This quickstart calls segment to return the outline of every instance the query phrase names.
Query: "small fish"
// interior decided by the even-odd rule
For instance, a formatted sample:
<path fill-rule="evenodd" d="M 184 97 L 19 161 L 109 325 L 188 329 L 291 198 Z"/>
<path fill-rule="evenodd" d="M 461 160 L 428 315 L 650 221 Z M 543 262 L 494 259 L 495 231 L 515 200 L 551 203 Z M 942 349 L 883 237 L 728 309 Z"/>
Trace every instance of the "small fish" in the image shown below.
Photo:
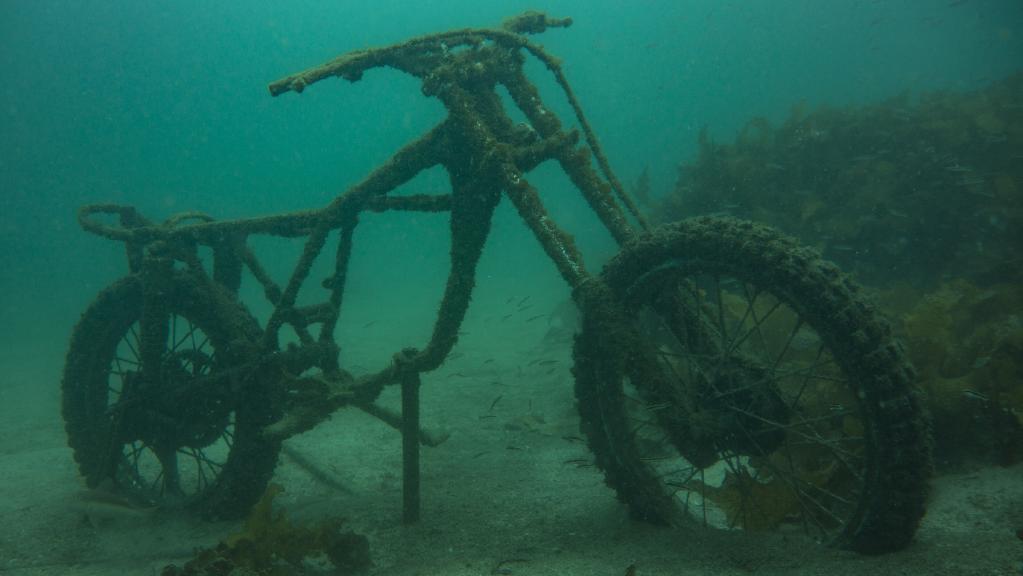
<path fill-rule="evenodd" d="M 500 575 L 509 575 L 514 572 L 508 567 L 506 565 L 514 563 L 524 563 L 528 562 L 528 559 L 520 558 L 513 558 L 501 561 L 491 570 L 491 574 Z"/>
<path fill-rule="evenodd" d="M 983 191 L 970 188 L 968 191 L 969 194 L 986 198 L 990 199 L 994 199 L 997 197 L 992 193 Z"/>
<path fill-rule="evenodd" d="M 972 179 L 964 179 L 957 184 L 959 186 L 971 186 L 984 184 L 985 180 L 981 178 L 976 178 Z"/>
<path fill-rule="evenodd" d="M 117 493 L 111 482 L 105 482 L 98 487 L 80 492 L 77 499 L 70 507 L 83 515 L 93 528 L 98 528 L 100 524 L 127 520 L 136 521 L 148 518 L 157 511 L 157 507 L 137 500 L 123 494 Z"/>
<path fill-rule="evenodd" d="M 970 400 L 982 402 L 989 402 L 989 397 L 981 392 L 975 390 L 969 389 L 965 389 L 962 393 L 964 397 Z"/>
<path fill-rule="evenodd" d="M 539 314 L 541 315 L 536 315 L 528 318 L 524 321 L 526 322 L 530 322 L 546 316 L 546 314 Z"/>
<path fill-rule="evenodd" d="M 498 395 L 492 402 L 488 410 L 488 412 L 492 412 L 500 400 L 502 399 L 503 395 Z"/>
<path fill-rule="evenodd" d="M 542 366 L 552 365 L 558 363 L 558 360 L 552 359 L 548 359 L 546 360 L 542 360 L 538 361 L 538 364 Z"/>

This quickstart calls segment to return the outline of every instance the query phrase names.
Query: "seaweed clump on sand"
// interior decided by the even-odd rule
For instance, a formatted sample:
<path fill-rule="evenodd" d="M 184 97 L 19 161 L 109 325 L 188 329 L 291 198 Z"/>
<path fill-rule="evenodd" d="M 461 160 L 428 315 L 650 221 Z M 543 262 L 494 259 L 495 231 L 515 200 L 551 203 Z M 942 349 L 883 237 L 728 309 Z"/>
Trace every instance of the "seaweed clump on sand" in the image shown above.
<path fill-rule="evenodd" d="M 702 130 L 697 159 L 681 167 L 675 189 L 653 209 L 661 220 L 671 220 L 703 214 L 725 213 L 770 224 L 800 238 L 874 290 L 881 305 L 898 320 L 934 417 L 937 463 L 947 468 L 986 462 L 1006 465 L 1023 460 L 1023 258 L 1019 250 L 1023 240 L 1023 72 L 981 90 L 962 94 L 939 92 L 914 97 L 904 94 L 877 104 L 810 111 L 798 105 L 777 128 L 761 117 L 748 122 L 731 144 L 718 144 Z"/>
<path fill-rule="evenodd" d="M 368 541 L 365 536 L 341 531 L 342 519 L 328 519 L 313 527 L 299 526 L 288 520 L 284 510 L 273 511 L 273 500 L 283 489 L 280 485 L 271 484 L 249 515 L 241 532 L 232 535 L 212 549 L 199 549 L 194 558 L 181 567 L 170 565 L 163 569 L 161 576 L 283 576 L 321 572 L 335 574 L 354 574 L 364 571 L 371 565 Z"/>

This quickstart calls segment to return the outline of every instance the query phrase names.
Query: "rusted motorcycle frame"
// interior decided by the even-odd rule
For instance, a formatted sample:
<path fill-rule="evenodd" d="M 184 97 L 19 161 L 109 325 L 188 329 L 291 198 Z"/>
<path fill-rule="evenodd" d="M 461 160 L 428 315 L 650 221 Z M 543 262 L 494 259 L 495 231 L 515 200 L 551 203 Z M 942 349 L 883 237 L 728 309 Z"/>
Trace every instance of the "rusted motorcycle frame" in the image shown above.
<path fill-rule="evenodd" d="M 358 51 L 270 84 L 271 95 L 302 91 L 324 78 L 339 77 L 355 83 L 370 68 L 391 67 L 421 79 L 423 93 L 444 103 L 448 117 L 321 209 L 226 222 L 189 212 L 155 224 L 127 205 L 83 206 L 78 217 L 85 230 L 126 244 L 130 274 L 101 292 L 74 329 L 64 375 L 64 418 L 79 468 L 91 486 L 112 480 L 116 487 L 165 504 L 179 503 L 213 517 L 239 517 L 256 501 L 271 476 L 282 440 L 309 429 L 343 406 L 356 406 L 403 431 L 406 520 L 418 517 L 418 445 L 436 443 L 418 424 L 420 374 L 438 368 L 453 349 L 474 288 L 476 270 L 495 208 L 505 194 L 571 288 L 584 320 L 574 348 L 576 389 L 583 431 L 608 482 L 638 517 L 668 524 L 692 517 L 720 527 L 756 528 L 798 526 L 820 540 L 870 552 L 899 548 L 909 540 L 923 511 L 929 465 L 926 424 L 912 387 L 912 371 L 886 325 L 837 269 L 778 233 L 752 223 L 704 217 L 650 230 L 609 166 L 557 60 L 525 36 L 571 23 L 530 12 L 493 29 L 465 29 L 426 36 L 388 47 Z M 450 271 L 431 337 L 423 348 L 398 350 L 389 366 L 355 378 L 343 368 L 334 335 L 341 313 L 355 231 L 362 211 L 450 212 Z M 552 220 L 526 174 L 545 161 L 557 162 L 616 241 L 624 247 L 599 276 L 587 271 L 573 239 Z M 248 243 L 256 235 L 305 239 L 300 258 L 283 287 L 273 281 Z M 567 131 L 522 70 L 527 57 L 536 58 L 551 73 L 568 100 L 580 129 Z M 334 231 L 337 239 L 333 271 L 322 284 L 327 294 L 320 303 L 298 305 L 298 295 Z M 388 194 L 426 169 L 441 165 L 450 176 L 450 194 Z M 262 326 L 237 298 L 244 273 L 258 281 L 273 310 Z M 383 388 L 401 384 L 401 414 L 375 404 Z M 529 123 L 515 123 L 508 115 L 495 87 L 502 85 Z M 299 342 L 280 347 L 283 328 L 291 328 Z M 774 322 L 788 323 L 770 344 Z"/>

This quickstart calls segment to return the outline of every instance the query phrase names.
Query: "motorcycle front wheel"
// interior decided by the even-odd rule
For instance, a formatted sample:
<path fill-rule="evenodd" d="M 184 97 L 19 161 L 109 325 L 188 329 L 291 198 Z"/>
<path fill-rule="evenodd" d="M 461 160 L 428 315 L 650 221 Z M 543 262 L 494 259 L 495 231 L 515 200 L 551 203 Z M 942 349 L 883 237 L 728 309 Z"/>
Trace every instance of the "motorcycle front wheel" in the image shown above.
<path fill-rule="evenodd" d="M 658 229 L 625 247 L 604 269 L 601 282 L 582 286 L 583 328 L 574 349 L 577 397 L 584 434 L 608 483 L 638 518 L 660 523 L 696 522 L 721 529 L 777 530 L 803 533 L 816 541 L 874 554 L 902 548 L 909 542 L 923 514 L 931 468 L 929 424 L 913 384 L 914 372 L 889 326 L 852 281 L 814 252 L 770 228 L 739 220 L 707 217 L 678 222 Z"/>

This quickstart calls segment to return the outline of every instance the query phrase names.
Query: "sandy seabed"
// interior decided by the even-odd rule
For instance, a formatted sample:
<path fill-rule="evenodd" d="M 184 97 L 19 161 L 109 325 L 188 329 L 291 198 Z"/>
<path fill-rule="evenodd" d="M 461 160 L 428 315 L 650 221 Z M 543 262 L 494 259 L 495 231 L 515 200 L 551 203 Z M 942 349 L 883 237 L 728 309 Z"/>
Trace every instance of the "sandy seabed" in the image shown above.
<path fill-rule="evenodd" d="M 273 479 L 286 489 L 276 500 L 296 522 L 341 515 L 350 529 L 369 537 L 374 564 L 368 575 L 511 575 L 622 576 L 634 564 L 636 576 L 673 575 L 967 575 L 1023 575 L 1023 543 L 1014 532 L 1023 526 L 1023 466 L 980 469 L 936 478 L 929 511 L 913 545 L 899 553 L 869 558 L 776 534 L 752 535 L 693 528 L 663 529 L 630 520 L 596 469 L 578 463 L 590 456 L 578 436 L 570 373 L 570 338 L 550 336 L 542 322 L 520 323 L 497 332 L 480 325 L 459 343 L 458 356 L 436 372 L 424 376 L 422 417 L 425 428 L 450 433 L 448 441 L 422 452 L 422 521 L 411 527 L 401 524 L 400 438 L 394 430 L 356 410 L 344 410 L 314 430 L 288 441 L 287 451 L 307 458 L 335 481 L 330 485 L 317 480 L 285 453 Z M 210 546 L 239 527 L 238 523 L 208 523 L 170 512 L 91 523 L 84 519 L 80 504 L 82 486 L 64 437 L 55 390 L 36 401 L 38 382 L 19 381 L 16 370 L 9 370 L 0 394 L 0 575 L 157 575 L 166 564 L 187 562 L 196 547 Z M 397 405 L 397 390 L 388 390 L 381 402 Z"/>

